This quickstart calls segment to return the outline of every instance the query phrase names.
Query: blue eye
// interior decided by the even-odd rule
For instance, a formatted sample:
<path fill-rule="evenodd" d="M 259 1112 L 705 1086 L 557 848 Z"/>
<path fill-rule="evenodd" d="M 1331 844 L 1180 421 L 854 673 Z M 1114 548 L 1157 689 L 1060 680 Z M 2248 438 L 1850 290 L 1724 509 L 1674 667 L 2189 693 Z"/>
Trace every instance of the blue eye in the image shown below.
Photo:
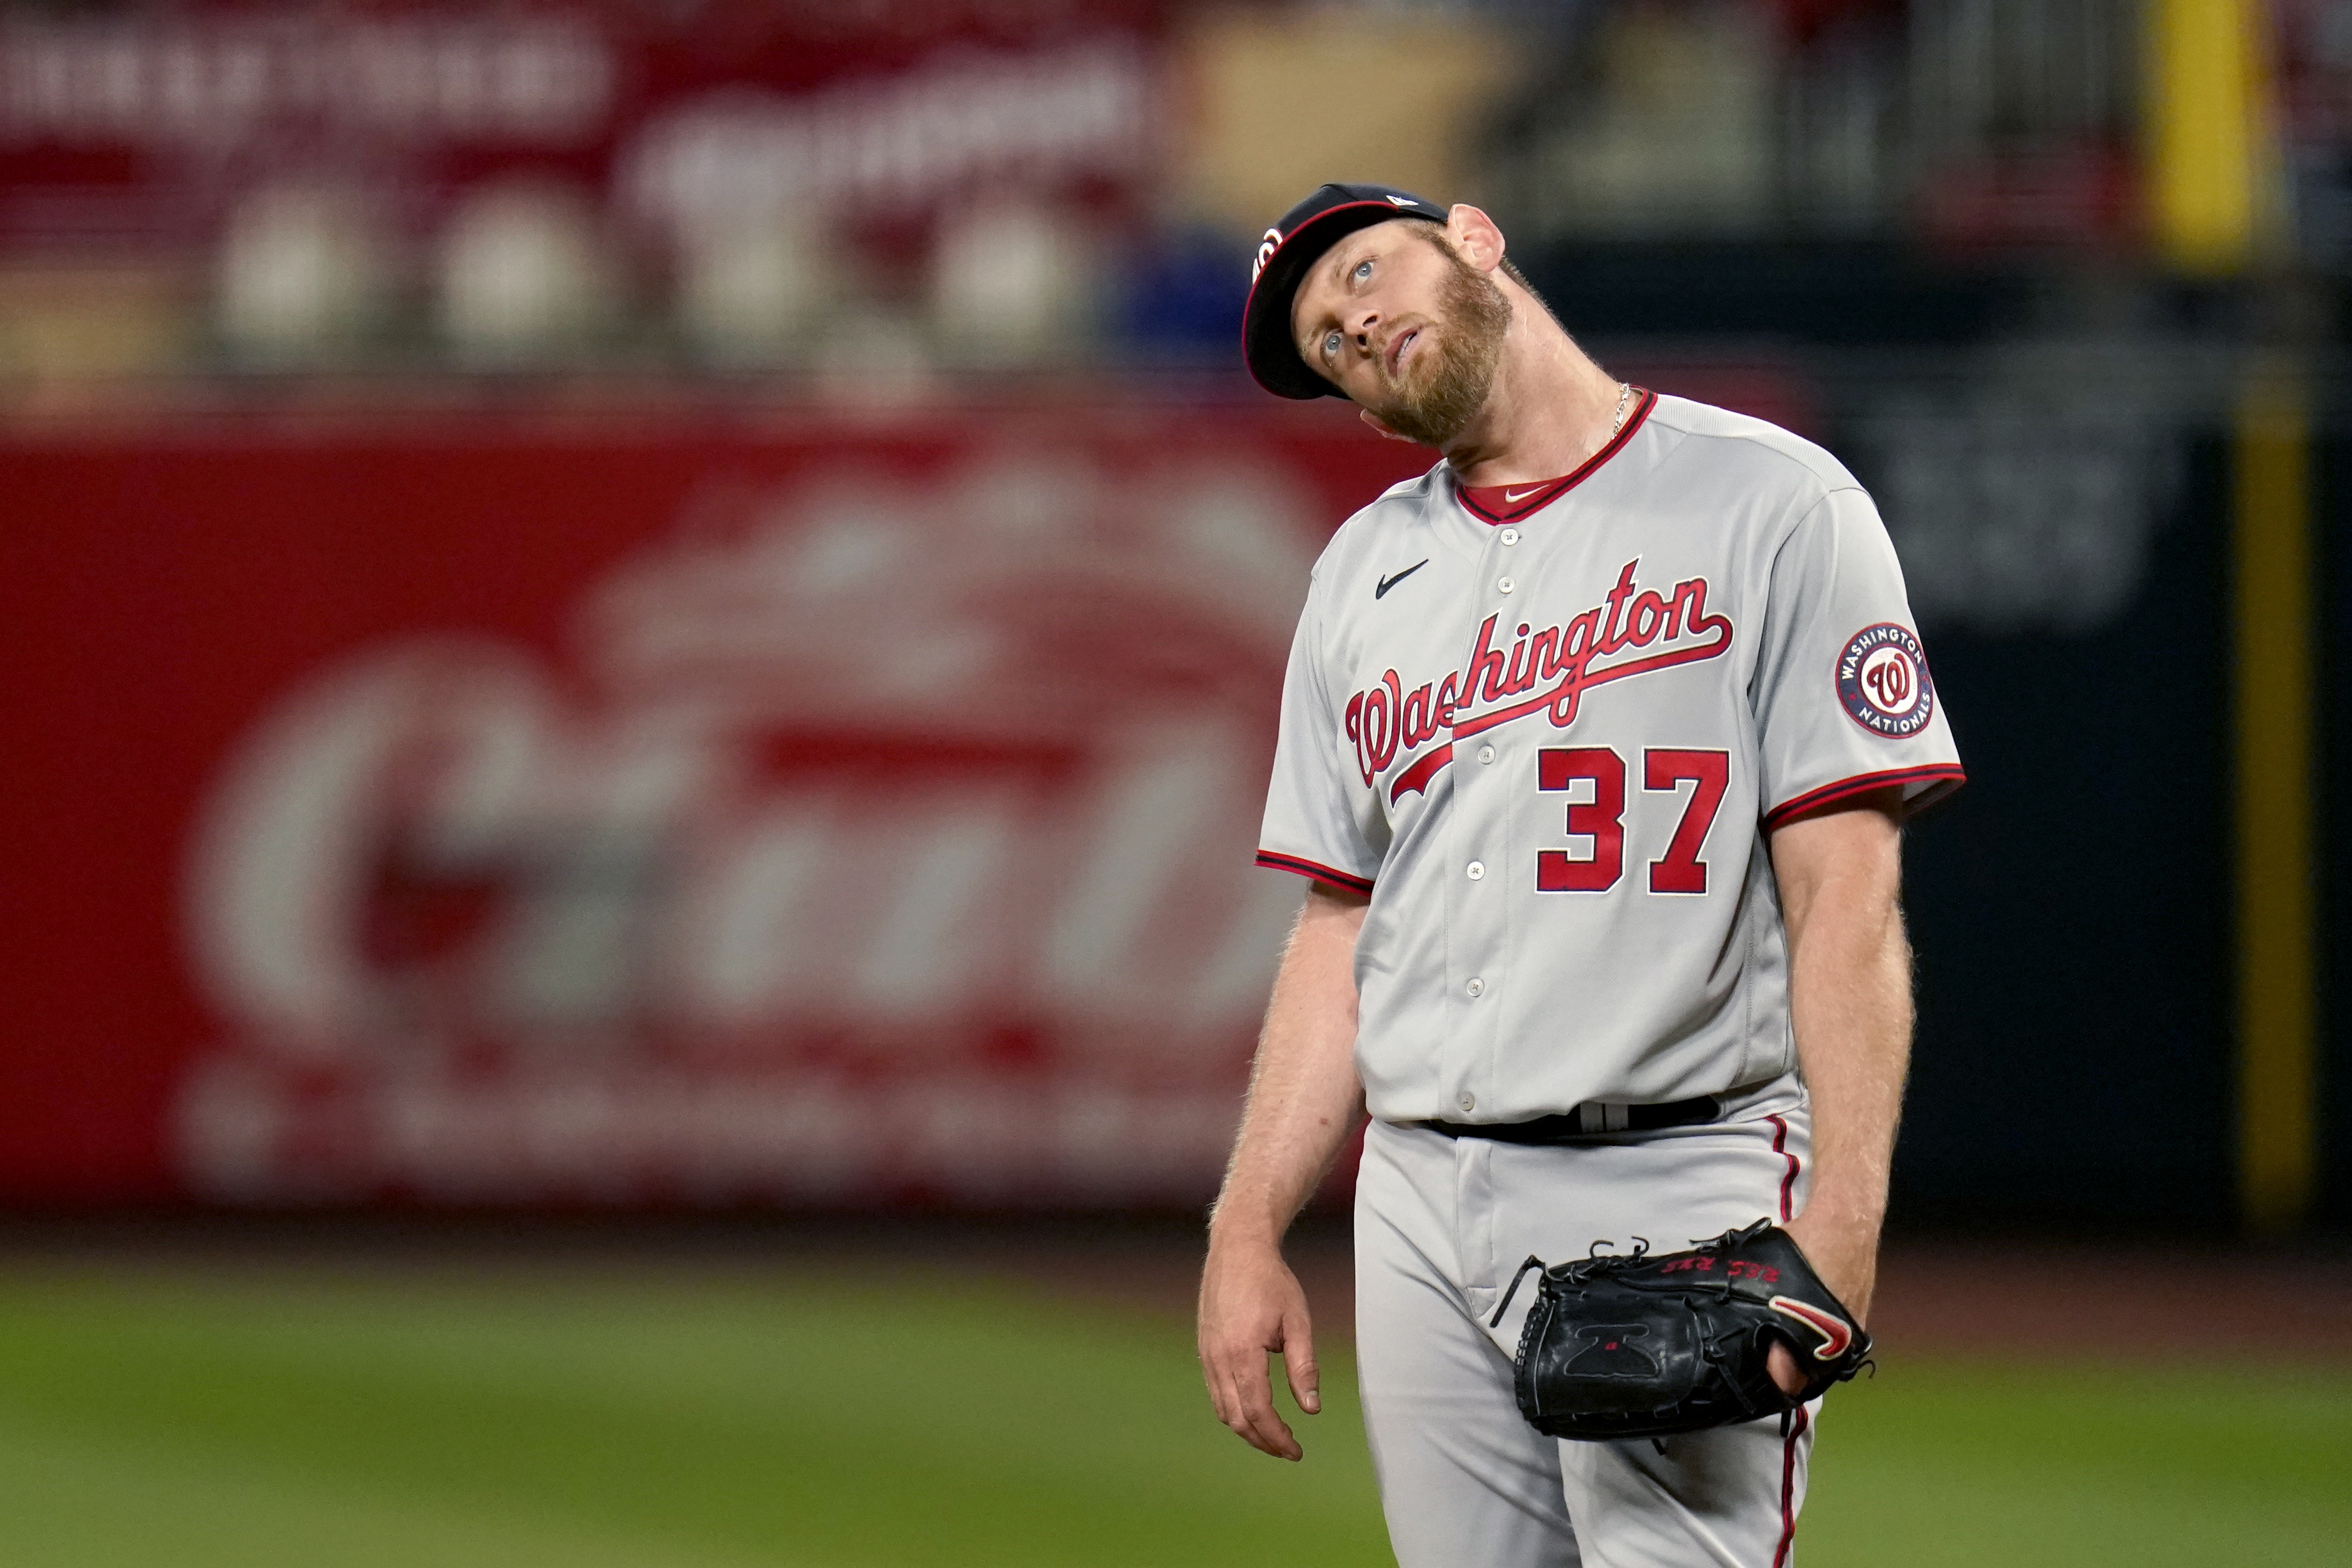
<path fill-rule="evenodd" d="M 1323 341 L 1323 355 L 1328 360 L 1335 358 L 1342 346 L 1343 336 L 1339 331 L 1334 330 L 1328 333 Z"/>
<path fill-rule="evenodd" d="M 1370 277 L 1372 270 L 1372 262 L 1368 259 L 1359 263 L 1353 272 L 1354 279 L 1360 282 Z"/>

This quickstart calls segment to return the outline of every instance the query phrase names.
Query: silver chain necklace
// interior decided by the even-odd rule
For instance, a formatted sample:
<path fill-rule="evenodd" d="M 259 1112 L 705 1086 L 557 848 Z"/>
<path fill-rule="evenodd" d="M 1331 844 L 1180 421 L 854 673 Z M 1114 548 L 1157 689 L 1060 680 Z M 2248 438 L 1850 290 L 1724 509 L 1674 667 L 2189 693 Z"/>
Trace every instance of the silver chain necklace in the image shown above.
<path fill-rule="evenodd" d="M 1630 382 L 1621 382 L 1621 394 L 1612 422 L 1611 435 L 1612 439 L 1621 432 L 1626 416 L 1631 396 Z"/>

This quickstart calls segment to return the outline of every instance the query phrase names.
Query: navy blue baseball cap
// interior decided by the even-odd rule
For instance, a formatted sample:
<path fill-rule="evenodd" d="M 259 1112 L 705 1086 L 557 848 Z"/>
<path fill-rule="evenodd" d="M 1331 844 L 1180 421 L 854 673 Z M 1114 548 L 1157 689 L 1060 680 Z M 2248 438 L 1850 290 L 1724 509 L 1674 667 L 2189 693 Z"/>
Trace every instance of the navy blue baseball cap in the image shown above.
<path fill-rule="evenodd" d="M 1300 359 L 1293 339 L 1290 318 L 1295 295 L 1307 272 L 1339 238 L 1353 231 L 1403 216 L 1444 224 L 1449 209 L 1409 193 L 1374 183 L 1326 183 L 1284 214 L 1276 226 L 1268 229 L 1255 256 L 1251 290 L 1244 309 L 1243 341 L 1245 361 L 1254 378 L 1267 391 L 1292 400 L 1346 395 Z"/>

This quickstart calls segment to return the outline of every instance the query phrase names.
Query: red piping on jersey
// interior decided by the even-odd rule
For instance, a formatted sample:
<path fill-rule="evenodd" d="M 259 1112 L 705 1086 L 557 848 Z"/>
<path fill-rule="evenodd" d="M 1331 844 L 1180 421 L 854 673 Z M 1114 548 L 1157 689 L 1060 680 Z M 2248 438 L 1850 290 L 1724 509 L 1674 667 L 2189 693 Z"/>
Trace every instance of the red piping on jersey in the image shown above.
<path fill-rule="evenodd" d="M 1913 814 L 1948 797 L 1965 783 L 1965 771 L 1957 764 L 1937 764 L 1858 775 L 1828 784 L 1790 800 L 1763 815 L 1763 825 L 1768 829 L 1775 828 L 1797 815 L 1858 795 L 1880 789 L 1925 782 L 1930 786 L 1906 803 L 1906 815 Z"/>
<path fill-rule="evenodd" d="M 1809 1414 L 1801 1405 L 1790 1414 L 1784 1437 L 1783 1476 L 1781 1489 L 1781 1507 L 1782 1527 L 1779 1542 L 1772 1560 L 1772 1568 L 1786 1568 L 1797 1524 L 1794 1490 L 1794 1475 L 1798 1446 L 1809 1426 Z"/>
<path fill-rule="evenodd" d="M 1784 1224 L 1792 1218 L 1792 1203 L 1793 1186 L 1800 1171 L 1799 1158 L 1786 1149 L 1788 1127 L 1784 1119 L 1776 1113 L 1764 1118 L 1775 1128 L 1771 1150 L 1785 1159 L 1788 1167 L 1780 1187 L 1779 1218 Z"/>
<path fill-rule="evenodd" d="M 1329 883 L 1352 892 L 1368 894 L 1373 891 L 1374 883 L 1371 880 L 1348 873 L 1307 859 L 1260 850 L 1255 854 L 1255 862 L 1257 866 L 1284 871 Z"/>
<path fill-rule="evenodd" d="M 1656 402 L 1657 394 L 1646 389 L 1636 389 L 1636 402 L 1623 426 L 1612 439 L 1570 475 L 1546 484 L 1543 493 L 1505 512 L 1495 512 L 1476 502 L 1464 486 L 1456 486 L 1455 496 L 1473 515 L 1491 525 L 1517 520 L 1547 505 L 1571 489 L 1617 453 L 1631 439 Z"/>

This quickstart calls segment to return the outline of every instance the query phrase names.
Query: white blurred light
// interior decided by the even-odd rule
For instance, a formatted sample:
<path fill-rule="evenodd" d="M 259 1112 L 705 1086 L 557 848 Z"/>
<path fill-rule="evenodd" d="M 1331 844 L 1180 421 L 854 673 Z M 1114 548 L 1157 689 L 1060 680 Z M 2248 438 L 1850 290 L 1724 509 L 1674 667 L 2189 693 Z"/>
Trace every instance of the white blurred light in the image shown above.
<path fill-rule="evenodd" d="M 241 202 L 228 218 L 218 256 L 217 316 L 220 333 L 237 350 L 254 360 L 299 362 L 331 357 L 371 327 L 380 313 L 389 274 L 382 235 L 365 202 L 354 193 L 330 188 L 276 187 L 257 190 Z"/>
<path fill-rule="evenodd" d="M 444 234 L 439 260 L 439 324 L 446 339 L 463 358 L 483 365 L 523 364 L 575 351 L 611 320 L 614 309 L 614 279 L 593 208 L 578 193 L 561 187 L 517 183 L 488 186 L 467 196 Z"/>
<path fill-rule="evenodd" d="M 975 204 L 942 226 L 932 259 L 930 301 L 934 329 L 940 341 L 959 358 L 995 364 L 1032 364 L 1066 351 L 1083 340 L 1094 320 L 1097 259 L 1088 238 L 1067 215 L 1021 200 Z"/>
<path fill-rule="evenodd" d="M 721 363 L 770 364 L 809 359 L 808 337 L 835 292 L 826 258 L 803 224 L 785 215 L 751 214 L 728 219 L 708 217 L 686 228 L 678 239 L 677 309 L 679 326 L 701 358 Z"/>

